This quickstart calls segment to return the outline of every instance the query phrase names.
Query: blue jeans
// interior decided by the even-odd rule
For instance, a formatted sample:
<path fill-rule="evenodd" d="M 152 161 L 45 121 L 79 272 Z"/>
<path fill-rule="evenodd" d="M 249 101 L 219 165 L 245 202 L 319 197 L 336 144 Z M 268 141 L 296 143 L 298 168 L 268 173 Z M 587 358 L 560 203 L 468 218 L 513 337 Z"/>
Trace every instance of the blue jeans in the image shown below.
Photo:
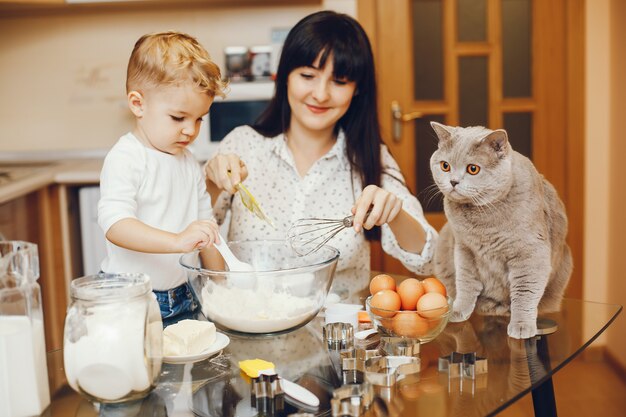
<path fill-rule="evenodd" d="M 190 289 L 186 283 L 174 288 L 161 291 L 157 290 L 153 290 L 160 308 L 161 316 L 163 320 L 164 327 L 174 323 L 183 319 L 193 318 L 198 306 Z"/>

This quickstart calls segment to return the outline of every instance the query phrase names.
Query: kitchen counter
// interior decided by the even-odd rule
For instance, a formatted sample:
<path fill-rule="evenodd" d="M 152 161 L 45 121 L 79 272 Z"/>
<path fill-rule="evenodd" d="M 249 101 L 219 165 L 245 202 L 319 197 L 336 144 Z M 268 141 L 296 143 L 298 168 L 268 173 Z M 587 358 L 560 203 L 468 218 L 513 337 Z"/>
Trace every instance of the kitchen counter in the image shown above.
<path fill-rule="evenodd" d="M 10 201 L 52 184 L 81 185 L 98 184 L 103 158 L 90 159 L 57 161 L 24 161 L 0 162 L 0 173 L 6 173 L 4 182 L 0 183 L 0 204 Z"/>
<path fill-rule="evenodd" d="M 4 153 L 0 156 L 0 238 L 32 242 L 38 245 L 40 268 L 40 284 L 44 311 L 46 344 L 49 349 L 60 348 L 62 344 L 64 318 L 69 298 L 69 282 L 82 274 L 78 190 L 82 186 L 97 185 L 104 157 L 85 158 L 84 155 L 69 155 L 49 152 L 47 158 L 31 153 L 16 155 Z"/>

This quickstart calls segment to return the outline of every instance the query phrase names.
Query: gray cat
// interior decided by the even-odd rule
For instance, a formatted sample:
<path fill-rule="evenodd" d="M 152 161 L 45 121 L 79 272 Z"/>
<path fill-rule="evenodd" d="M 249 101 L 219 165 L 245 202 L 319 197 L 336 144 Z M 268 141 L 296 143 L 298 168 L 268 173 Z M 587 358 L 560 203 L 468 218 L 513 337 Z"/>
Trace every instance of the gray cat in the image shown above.
<path fill-rule="evenodd" d="M 454 300 L 451 322 L 467 320 L 475 309 L 482 314 L 511 315 L 507 331 L 509 336 L 520 339 L 532 337 L 537 332 L 536 322 L 538 311 L 547 312 L 558 310 L 572 270 L 571 252 L 565 240 L 567 232 L 567 219 L 564 207 L 553 186 L 538 173 L 530 160 L 512 149 L 504 130 L 492 130 L 482 127 L 452 127 L 430 122 L 439 139 L 438 148 L 433 154 L 430 161 L 434 180 L 444 197 L 444 209 L 448 222 L 441 230 L 435 254 L 435 274 L 443 281 Z"/>

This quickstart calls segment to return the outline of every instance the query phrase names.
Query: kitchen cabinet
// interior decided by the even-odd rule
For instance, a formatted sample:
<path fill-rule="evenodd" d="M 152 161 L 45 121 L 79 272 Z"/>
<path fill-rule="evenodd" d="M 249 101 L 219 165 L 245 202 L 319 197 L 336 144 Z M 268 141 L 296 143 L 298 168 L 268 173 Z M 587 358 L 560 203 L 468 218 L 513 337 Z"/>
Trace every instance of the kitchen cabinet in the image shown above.
<path fill-rule="evenodd" d="M 12 240 L 22 240 L 36 243 L 38 247 L 40 266 L 40 275 L 39 282 L 41 289 L 47 350 L 62 348 L 64 321 L 68 298 L 68 283 L 66 279 L 68 267 L 72 263 L 66 261 L 72 257 L 68 250 L 71 246 L 63 243 L 63 236 L 68 233 L 62 231 L 63 218 L 68 219 L 68 215 L 62 212 L 67 206 L 68 199 L 62 186 L 54 184 L 45 186 L 37 190 L 11 200 L 0 205 L 0 232 L 5 239 Z"/>
<path fill-rule="evenodd" d="M 41 4 L 61 4 L 65 3 L 65 0 L 0 0 L 0 3 L 4 3 L 17 4 L 27 5 L 32 4 L 30 5 Z"/>
<path fill-rule="evenodd" d="M 36 209 L 38 201 L 37 194 L 32 193 L 27 195 L 10 201 L 0 205 L 0 235 L 7 240 L 18 240 L 33 241 L 39 237 L 38 223 L 29 221 L 37 216 Z"/>
<path fill-rule="evenodd" d="M 62 15 L 67 16 L 83 15 L 87 17 L 100 13 L 119 13 L 164 10 L 175 10 L 177 14 L 182 11 L 218 8 L 233 10 L 244 7 L 262 8 L 267 7 L 281 7 L 288 8 L 306 5 L 322 6 L 324 0 L 98 0 L 12 0 L 0 0 L 0 19 L 8 19 L 18 17 L 42 16 L 46 17 Z"/>
<path fill-rule="evenodd" d="M 160 5 L 169 4 L 179 6 L 196 4 L 222 6 L 263 6 L 305 4 L 321 4 L 322 0 L 186 0 L 182 1 L 178 0 L 0 0 L 0 4 L 12 5 L 18 8 L 22 7 L 39 6 L 52 6 L 65 5 L 68 7 L 91 7 L 95 6 L 118 7 L 126 7 L 143 6 L 148 7 L 156 5 Z"/>

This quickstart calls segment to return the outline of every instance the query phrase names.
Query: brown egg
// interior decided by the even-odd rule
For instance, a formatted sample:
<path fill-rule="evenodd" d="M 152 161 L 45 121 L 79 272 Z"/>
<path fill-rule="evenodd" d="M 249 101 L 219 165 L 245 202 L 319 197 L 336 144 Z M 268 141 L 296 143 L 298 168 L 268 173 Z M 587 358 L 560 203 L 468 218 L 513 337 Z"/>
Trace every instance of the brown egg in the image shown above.
<path fill-rule="evenodd" d="M 394 278 L 388 275 L 384 274 L 380 274 L 371 279 L 369 287 L 370 294 L 373 295 L 380 291 L 385 290 L 391 290 L 396 291 L 396 283 Z"/>
<path fill-rule="evenodd" d="M 421 283 L 426 293 L 436 292 L 442 294 L 444 297 L 448 295 L 445 286 L 437 278 L 433 277 L 425 278 Z"/>
<path fill-rule="evenodd" d="M 410 310 L 415 311 L 418 299 L 424 294 L 424 290 L 420 281 L 414 278 L 408 278 L 401 282 L 397 288 L 397 292 L 401 298 L 402 310 Z"/>
<path fill-rule="evenodd" d="M 447 301 L 446 297 L 437 292 L 428 292 L 421 297 L 420 297 L 417 303 L 417 311 L 422 317 L 429 318 L 437 318 L 447 311 L 448 307 Z"/>
<path fill-rule="evenodd" d="M 378 315 L 382 317 L 392 317 L 395 315 L 395 311 L 400 309 L 401 305 L 400 297 L 394 290 L 385 289 L 375 293 L 371 298 L 370 303 L 371 309 L 373 313 Z M 390 311 L 381 311 L 383 310 L 392 310 Z"/>
<path fill-rule="evenodd" d="M 428 332 L 428 322 L 418 314 L 412 311 L 402 311 L 395 315 L 393 319 L 393 330 L 396 335 L 416 338 L 423 335 Z"/>

